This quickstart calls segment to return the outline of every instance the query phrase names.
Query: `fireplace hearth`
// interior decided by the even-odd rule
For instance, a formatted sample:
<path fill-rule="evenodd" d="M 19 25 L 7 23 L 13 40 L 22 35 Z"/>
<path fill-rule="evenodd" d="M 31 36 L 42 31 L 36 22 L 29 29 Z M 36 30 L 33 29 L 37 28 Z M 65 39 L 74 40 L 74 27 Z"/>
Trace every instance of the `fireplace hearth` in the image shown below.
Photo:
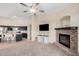
<path fill-rule="evenodd" d="M 70 48 L 70 35 L 64 34 L 59 34 L 59 43 L 60 43 L 69 48 Z"/>

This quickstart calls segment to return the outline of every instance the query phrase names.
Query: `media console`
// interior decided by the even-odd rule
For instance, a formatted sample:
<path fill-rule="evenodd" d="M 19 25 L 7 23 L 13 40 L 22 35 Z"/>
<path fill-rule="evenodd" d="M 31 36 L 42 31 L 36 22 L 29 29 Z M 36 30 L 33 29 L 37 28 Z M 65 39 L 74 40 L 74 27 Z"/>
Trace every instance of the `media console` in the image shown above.
<path fill-rule="evenodd" d="M 37 41 L 40 42 L 47 44 L 48 42 L 48 35 L 38 35 L 37 37 Z"/>

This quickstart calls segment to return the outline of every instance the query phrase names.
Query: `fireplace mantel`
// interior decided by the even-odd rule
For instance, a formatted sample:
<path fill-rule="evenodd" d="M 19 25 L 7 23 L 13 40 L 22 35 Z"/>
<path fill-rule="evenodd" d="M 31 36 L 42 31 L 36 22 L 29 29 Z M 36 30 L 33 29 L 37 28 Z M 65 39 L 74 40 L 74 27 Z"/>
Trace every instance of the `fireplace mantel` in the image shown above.
<path fill-rule="evenodd" d="M 79 28 L 74 26 L 73 26 L 71 27 L 65 27 L 55 28 L 55 30 L 75 30 Z"/>

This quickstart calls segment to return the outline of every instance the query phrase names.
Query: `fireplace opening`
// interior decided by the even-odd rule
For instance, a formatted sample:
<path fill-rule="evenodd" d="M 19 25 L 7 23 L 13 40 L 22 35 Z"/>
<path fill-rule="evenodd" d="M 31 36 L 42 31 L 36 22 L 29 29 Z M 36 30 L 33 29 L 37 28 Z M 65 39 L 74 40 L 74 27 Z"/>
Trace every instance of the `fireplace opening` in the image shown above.
<path fill-rule="evenodd" d="M 59 43 L 60 43 L 69 48 L 70 48 L 70 35 L 64 34 L 59 34 Z"/>

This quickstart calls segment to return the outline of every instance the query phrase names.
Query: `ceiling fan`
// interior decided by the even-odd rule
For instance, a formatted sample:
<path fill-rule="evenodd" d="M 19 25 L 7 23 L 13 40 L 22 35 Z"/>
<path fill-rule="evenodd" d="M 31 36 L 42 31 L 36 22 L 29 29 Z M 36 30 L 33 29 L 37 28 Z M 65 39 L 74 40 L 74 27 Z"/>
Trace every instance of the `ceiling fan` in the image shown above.
<path fill-rule="evenodd" d="M 29 10 L 22 11 L 25 12 L 23 13 L 29 12 L 33 14 L 35 16 L 36 16 L 38 12 L 43 13 L 46 11 L 42 10 L 41 10 L 37 7 L 39 7 L 39 3 L 32 3 L 32 5 L 30 6 L 24 3 L 20 3 L 21 5 L 29 8 Z"/>

